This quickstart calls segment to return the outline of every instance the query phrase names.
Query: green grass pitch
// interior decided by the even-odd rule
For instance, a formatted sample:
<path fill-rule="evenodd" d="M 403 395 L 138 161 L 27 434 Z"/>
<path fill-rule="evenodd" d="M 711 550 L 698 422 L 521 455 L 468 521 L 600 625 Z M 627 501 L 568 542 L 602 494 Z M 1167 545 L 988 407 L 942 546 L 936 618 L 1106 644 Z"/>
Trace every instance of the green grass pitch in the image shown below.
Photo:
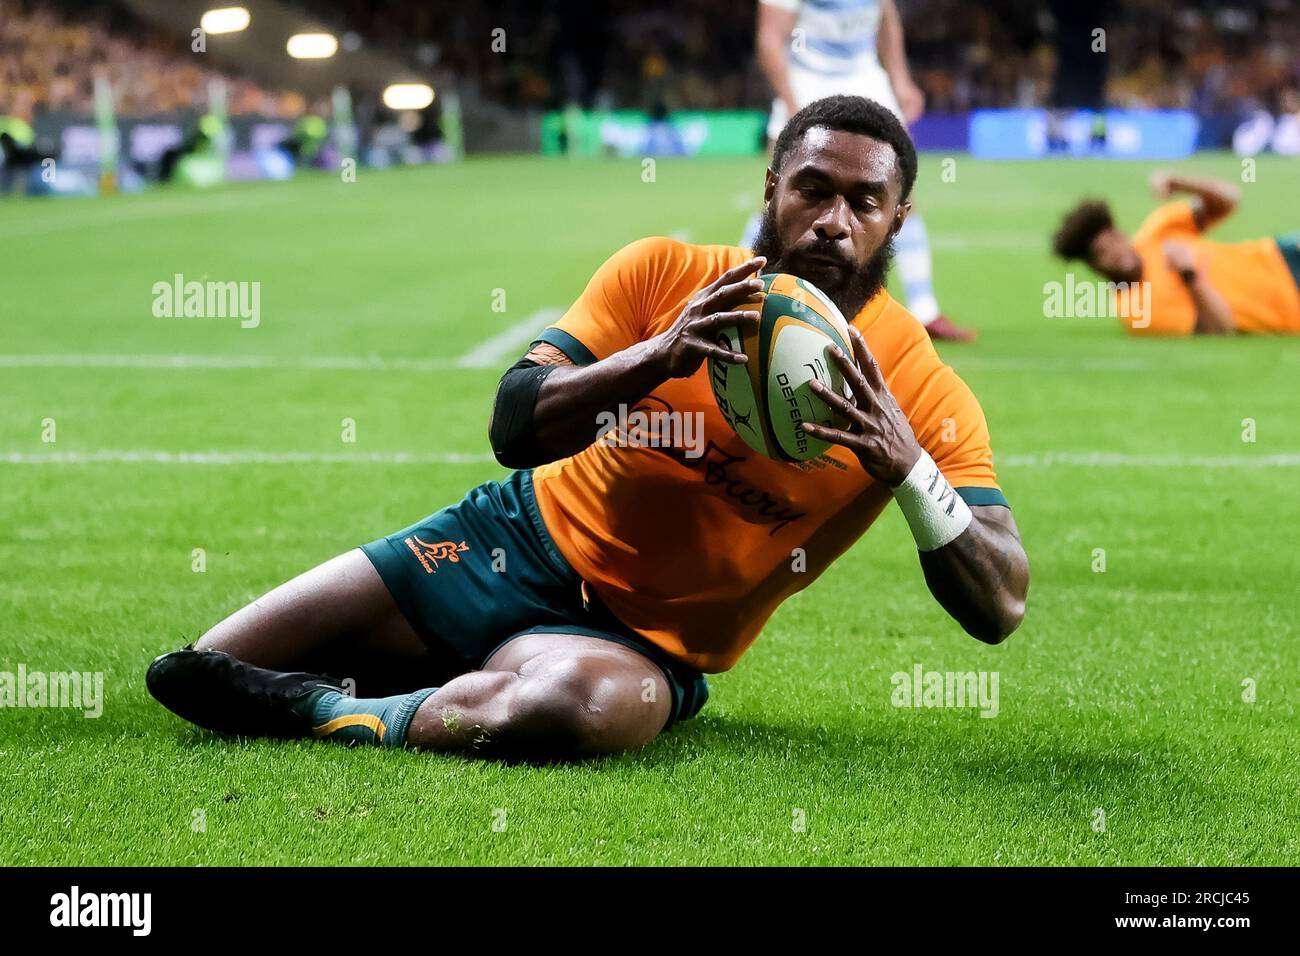
<path fill-rule="evenodd" d="M 1112 197 L 1127 228 L 1148 211 L 1147 165 L 1107 162 L 987 164 L 960 156 L 948 181 L 937 155 L 924 157 L 916 195 L 935 247 L 937 292 L 954 320 L 979 327 L 977 345 L 941 349 L 979 395 L 991 425 L 1000 478 L 1024 535 L 1033 575 L 1027 619 L 1007 644 L 989 649 L 963 634 L 928 597 L 902 517 L 892 512 L 818 583 L 786 604 L 736 669 L 715 679 L 703 714 L 635 754 L 576 766 L 512 767 L 451 757 L 315 744 L 223 741 L 190 729 L 147 697 L 142 674 L 151 657 L 189 641 L 226 613 L 304 568 L 454 501 L 474 483 L 504 474 L 487 456 L 486 423 L 495 381 L 517 349 L 481 368 L 456 363 L 542 309 L 568 305 L 606 255 L 639 236 L 673 233 L 697 242 L 733 242 L 759 196 L 761 161 L 661 161 L 647 183 L 640 163 L 488 158 L 453 166 L 334 177 L 85 201 L 6 201 L 0 209 L 0 669 L 104 672 L 104 715 L 90 720 L 71 710 L 0 709 L 0 864 L 1289 864 L 1300 856 L 1296 518 L 1300 510 L 1299 340 L 1134 341 L 1112 319 L 1044 318 L 1043 283 L 1065 278 L 1045 247 L 1062 208 L 1086 192 Z M 235 319 L 154 318 L 152 285 L 173 277 L 261 282 L 261 325 L 243 330 Z M 892 707 L 890 675 L 917 666 L 940 671 L 998 671 L 999 714 Z M 1262 159 L 1225 237 L 1294 231 L 1300 166 Z M 1240 179 L 1237 159 L 1206 155 L 1176 168 Z M 343 419 L 355 421 L 356 443 L 341 441 Z M 215 453 L 196 462 L 151 453 Z M 206 551 L 206 572 L 191 570 L 196 548 Z"/>

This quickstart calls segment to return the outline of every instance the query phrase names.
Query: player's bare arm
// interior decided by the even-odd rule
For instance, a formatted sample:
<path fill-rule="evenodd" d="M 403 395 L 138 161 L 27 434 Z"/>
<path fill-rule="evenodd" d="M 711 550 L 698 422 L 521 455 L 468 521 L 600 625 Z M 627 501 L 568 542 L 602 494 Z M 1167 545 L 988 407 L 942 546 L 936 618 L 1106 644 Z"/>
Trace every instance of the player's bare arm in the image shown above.
<path fill-rule="evenodd" d="M 1208 230 L 1235 211 L 1240 199 L 1240 189 L 1230 182 L 1206 177 L 1190 177 L 1177 175 L 1164 170 L 1157 170 L 1151 177 L 1150 184 L 1153 195 L 1158 199 L 1165 200 L 1178 193 L 1188 193 L 1194 197 L 1193 212 L 1197 228 L 1203 231 Z"/>
<path fill-rule="evenodd" d="M 1196 310 L 1195 334 L 1220 335 L 1232 334 L 1237 330 L 1232 320 L 1230 308 L 1218 291 L 1214 289 L 1191 248 L 1185 244 L 1175 241 L 1166 241 L 1162 247 L 1169 267 L 1179 274 L 1194 302 Z"/>
<path fill-rule="evenodd" d="M 921 551 L 921 563 L 927 584 L 938 603 L 971 635 L 988 644 L 998 644 L 1017 628 L 1023 617 L 1028 587 L 1028 561 L 1009 509 L 995 506 L 970 507 L 970 521 L 962 532 L 940 547 Z M 907 419 L 887 385 L 859 330 L 850 328 L 856 363 L 837 348 L 831 351 L 856 399 L 852 403 L 817 381 L 811 388 L 850 421 L 847 430 L 807 423 L 802 426 L 812 435 L 851 449 L 870 476 L 896 490 L 906 483 L 918 462 L 926 457 Z"/>
<path fill-rule="evenodd" d="M 542 342 L 529 355 L 541 364 L 555 365 L 542 382 L 532 410 L 529 448 L 516 449 L 500 427 L 491 428 L 493 447 L 500 460 L 512 467 L 530 467 L 575 454 L 590 445 L 597 437 L 597 418 L 621 404 L 634 404 L 667 379 L 690 376 L 710 355 L 730 363 L 744 364 L 747 356 L 716 344 L 716 330 L 730 326 L 746 327 L 758 320 L 752 310 L 736 310 L 737 306 L 757 299 L 763 283 L 751 277 L 766 263 L 762 257 L 754 257 L 719 276 L 690 299 L 670 329 L 592 364 L 580 367 L 554 356 L 561 351 Z M 494 423 L 502 413 L 503 387 L 493 413 Z"/>
<path fill-rule="evenodd" d="M 881 0 L 881 19 L 877 42 L 878 59 L 888 76 L 904 118 L 908 124 L 918 121 L 924 111 L 924 94 L 912 79 L 906 57 L 902 23 L 895 0 Z"/>
<path fill-rule="evenodd" d="M 776 96 L 785 103 L 789 116 L 797 112 L 798 104 L 790 83 L 786 47 L 797 20 L 797 12 L 769 3 L 759 2 L 756 35 L 757 59 Z"/>
<path fill-rule="evenodd" d="M 940 549 L 920 552 L 920 563 L 929 589 L 941 606 L 972 636 L 988 644 L 998 644 L 1016 630 L 1023 618 L 1029 582 L 1028 560 L 1010 509 L 998 506 L 973 506 L 971 523 L 963 533 Z"/>

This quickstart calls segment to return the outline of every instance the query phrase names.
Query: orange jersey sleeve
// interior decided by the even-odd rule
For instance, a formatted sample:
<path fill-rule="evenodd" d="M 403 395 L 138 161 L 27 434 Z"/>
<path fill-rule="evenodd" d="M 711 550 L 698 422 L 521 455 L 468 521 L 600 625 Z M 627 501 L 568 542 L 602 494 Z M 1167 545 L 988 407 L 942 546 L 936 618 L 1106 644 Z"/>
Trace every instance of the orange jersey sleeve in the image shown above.
<path fill-rule="evenodd" d="M 1157 242 L 1173 238 L 1196 238 L 1201 232 L 1196 226 L 1194 210 L 1191 203 L 1185 200 L 1178 200 L 1158 207 L 1149 214 L 1133 237 L 1134 246 L 1140 243 Z"/>
<path fill-rule="evenodd" d="M 637 240 L 622 248 L 600 266 L 579 297 L 560 320 L 544 331 L 538 340 L 556 346 L 578 365 L 590 364 L 604 359 L 655 334 L 650 328 L 661 278 L 674 253 L 675 241 L 660 237 Z"/>

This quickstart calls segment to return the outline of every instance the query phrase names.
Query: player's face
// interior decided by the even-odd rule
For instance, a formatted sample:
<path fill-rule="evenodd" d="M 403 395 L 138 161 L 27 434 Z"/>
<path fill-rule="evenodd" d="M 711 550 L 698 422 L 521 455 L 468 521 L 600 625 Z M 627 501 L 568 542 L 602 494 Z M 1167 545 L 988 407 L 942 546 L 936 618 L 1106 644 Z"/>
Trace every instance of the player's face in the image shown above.
<path fill-rule="evenodd" d="M 901 226 L 911 204 L 898 202 L 902 184 L 893 147 L 867 136 L 815 127 L 785 156 L 780 173 L 768 172 L 763 225 L 754 251 L 768 258 L 768 270 L 792 273 L 815 283 L 850 318 L 883 286 L 892 252 L 891 240 Z"/>
<path fill-rule="evenodd" d="M 1142 270 L 1141 259 L 1125 235 L 1115 229 L 1107 229 L 1098 234 L 1092 241 L 1090 263 L 1096 271 L 1114 281 L 1136 281 L 1141 278 Z"/>

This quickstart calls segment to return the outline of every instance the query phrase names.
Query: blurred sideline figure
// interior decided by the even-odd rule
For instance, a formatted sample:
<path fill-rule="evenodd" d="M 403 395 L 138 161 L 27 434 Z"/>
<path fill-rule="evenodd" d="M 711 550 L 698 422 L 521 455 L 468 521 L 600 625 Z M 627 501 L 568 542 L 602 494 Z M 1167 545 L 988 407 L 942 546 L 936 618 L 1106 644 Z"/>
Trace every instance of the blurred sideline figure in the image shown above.
<path fill-rule="evenodd" d="M 24 120 L 15 116 L 0 116 L 0 192 L 7 193 L 12 189 L 14 183 L 24 180 L 33 168 L 53 157 L 37 149 L 35 144 L 36 138 L 32 127 Z"/>
<path fill-rule="evenodd" d="M 296 166 L 309 167 L 314 164 L 328 138 L 329 128 L 325 120 L 318 116 L 307 114 L 296 121 L 291 135 L 281 142 L 280 146 L 293 160 Z"/>
<path fill-rule="evenodd" d="M 158 161 L 157 176 L 158 181 L 166 183 L 172 181 L 182 160 L 192 156 L 200 156 L 215 155 L 217 143 L 223 134 L 224 124 L 220 118 L 208 113 L 200 118 L 195 129 L 179 145 L 165 150 Z"/>

